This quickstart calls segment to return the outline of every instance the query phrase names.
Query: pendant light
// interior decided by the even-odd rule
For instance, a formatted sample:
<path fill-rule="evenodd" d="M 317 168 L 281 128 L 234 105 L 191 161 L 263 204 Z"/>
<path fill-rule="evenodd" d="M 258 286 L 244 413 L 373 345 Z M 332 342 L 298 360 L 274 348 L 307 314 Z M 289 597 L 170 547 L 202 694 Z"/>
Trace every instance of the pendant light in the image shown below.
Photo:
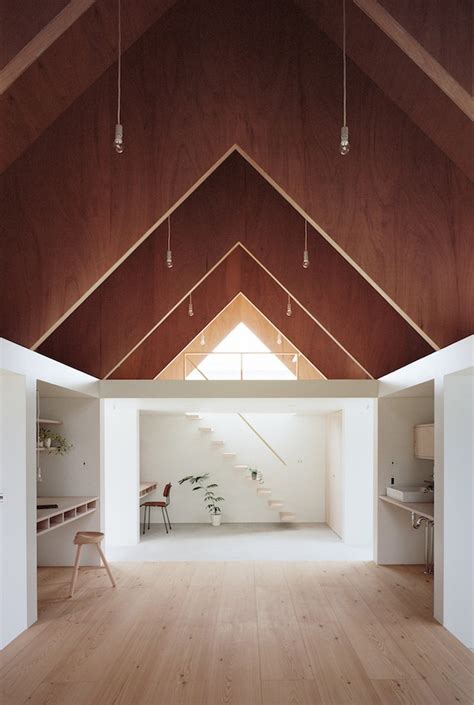
<path fill-rule="evenodd" d="M 203 348 L 206 344 L 206 341 L 204 332 L 202 332 L 200 339 L 200 344 Z"/>
<path fill-rule="evenodd" d="M 292 311 L 291 300 L 290 295 L 288 295 L 288 299 L 286 311 L 286 315 L 289 317 L 293 316 L 292 315 Z"/>
<path fill-rule="evenodd" d="M 117 0 L 118 26 L 118 49 L 117 72 L 117 121 L 115 127 L 115 132 L 114 145 L 115 151 L 120 155 L 123 151 L 124 146 L 123 139 L 123 127 L 121 123 L 121 47 L 122 43 L 121 28 L 121 0 Z"/>
<path fill-rule="evenodd" d="M 304 229 L 304 245 L 303 264 L 303 268 L 307 269 L 308 268 L 310 263 L 309 258 L 308 247 L 308 243 L 307 222 L 305 218 Z"/>
<path fill-rule="evenodd" d="M 340 151 L 341 155 L 346 155 L 349 151 L 350 147 L 349 142 L 349 132 L 347 124 L 346 111 L 347 97 L 346 82 L 347 84 L 346 57 L 346 0 L 342 0 L 343 30 L 343 125 L 341 129 Z"/>
<path fill-rule="evenodd" d="M 278 346 L 282 345 L 282 336 L 280 332 L 279 331 L 277 335 L 277 339 L 276 341 Z"/>
<path fill-rule="evenodd" d="M 170 270 L 173 266 L 172 254 L 171 247 L 171 237 L 170 220 L 170 216 L 168 216 L 168 237 L 167 244 L 166 261 L 166 265 Z"/>
<path fill-rule="evenodd" d="M 192 317 L 194 314 L 192 298 L 192 293 L 190 293 L 189 298 L 188 309 L 188 313 L 189 317 Z"/>

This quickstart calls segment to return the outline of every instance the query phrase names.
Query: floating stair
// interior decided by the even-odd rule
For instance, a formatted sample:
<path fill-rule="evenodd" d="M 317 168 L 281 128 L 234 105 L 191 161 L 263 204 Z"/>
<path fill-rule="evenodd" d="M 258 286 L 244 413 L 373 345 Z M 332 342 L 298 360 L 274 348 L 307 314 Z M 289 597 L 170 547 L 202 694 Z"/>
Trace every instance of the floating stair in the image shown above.
<path fill-rule="evenodd" d="M 241 464 L 237 464 L 233 466 L 237 469 L 243 469 L 247 470 L 249 466 L 247 465 Z"/>
<path fill-rule="evenodd" d="M 190 412 L 186 412 L 185 415 L 185 417 L 191 420 L 198 420 L 202 419 L 202 416 L 198 413 Z"/>
<path fill-rule="evenodd" d="M 223 457 L 228 458 L 235 457 L 236 455 L 236 453 L 234 452 L 223 452 Z"/>
<path fill-rule="evenodd" d="M 212 433 L 214 429 L 212 427 L 208 427 L 202 426 L 200 428 L 199 426 L 199 431 L 203 432 L 204 433 Z"/>
<path fill-rule="evenodd" d="M 296 517 L 297 516 L 293 513 L 291 512 L 287 512 L 279 511 L 280 519 L 283 522 L 290 522 L 295 521 Z"/>
<path fill-rule="evenodd" d="M 284 507 L 284 503 L 282 501 L 276 500 L 269 500 L 268 503 L 269 508 L 272 509 L 281 509 Z"/>
<path fill-rule="evenodd" d="M 257 488 L 257 495 L 262 496 L 268 496 L 272 494 L 272 490 L 270 488 L 266 488 L 260 487 L 261 488 Z"/>
<path fill-rule="evenodd" d="M 215 446 L 222 446 L 224 445 L 224 441 L 222 440 L 214 440 L 210 443 Z"/>

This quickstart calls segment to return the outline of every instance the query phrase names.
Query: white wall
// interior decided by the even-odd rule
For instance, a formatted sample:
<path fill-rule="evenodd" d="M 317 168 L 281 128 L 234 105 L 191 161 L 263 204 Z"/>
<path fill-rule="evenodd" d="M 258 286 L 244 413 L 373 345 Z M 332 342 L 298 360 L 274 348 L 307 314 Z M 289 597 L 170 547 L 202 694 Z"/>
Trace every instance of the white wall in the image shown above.
<path fill-rule="evenodd" d="M 444 494 L 445 498 L 444 513 L 445 573 L 444 596 L 444 625 L 469 648 L 474 648 L 474 544 L 473 540 L 474 518 L 474 370 L 461 374 L 446 375 L 444 382 L 444 427 L 445 431 L 444 444 Z"/>
<path fill-rule="evenodd" d="M 101 401 L 102 409 L 102 449 L 104 480 L 104 511 L 105 545 L 123 546 L 136 544 L 139 539 L 139 420 L 137 400 L 119 399 L 106 399 Z"/>
<path fill-rule="evenodd" d="M 341 537 L 343 534 L 343 488 L 342 435 L 343 414 L 341 410 L 328 415 L 326 418 L 326 522 L 331 529 Z"/>
<path fill-rule="evenodd" d="M 377 496 L 386 494 L 386 489 L 393 476 L 395 485 L 423 485 L 424 479 L 430 479 L 433 473 L 433 461 L 416 458 L 414 454 L 414 426 L 423 423 L 434 423 L 434 399 L 430 397 L 389 397 L 379 400 L 378 405 L 379 412 L 378 429 L 378 477 Z M 425 531 L 423 526 L 416 530 L 411 527 L 411 513 L 381 501 L 377 501 L 377 562 L 381 564 L 424 564 L 424 541 Z"/>
<path fill-rule="evenodd" d="M 51 426 L 50 429 L 64 436 L 73 446 L 70 452 L 62 456 L 40 453 L 40 462 L 43 480 L 37 483 L 38 497 L 61 496 L 100 496 L 100 403 L 98 399 L 86 399 L 70 397 L 40 398 L 40 417 L 63 420 L 63 424 L 59 426 Z M 76 531 L 100 531 L 100 502 L 98 509 L 93 513 L 37 538 L 37 557 L 39 566 L 58 566 L 73 565 L 76 548 L 72 543 Z M 81 565 L 100 565 L 94 546 L 85 546 L 81 559 Z"/>
<path fill-rule="evenodd" d="M 350 400 L 343 410 L 343 447 L 342 451 L 343 461 L 343 541 L 349 545 L 368 546 L 373 545 L 374 526 L 373 521 L 374 513 L 373 509 L 375 453 L 376 411 L 376 404 L 371 400 Z"/>
<path fill-rule="evenodd" d="M 285 467 L 237 414 L 204 414 L 201 421 L 188 420 L 183 414 L 173 415 L 142 413 L 140 417 L 140 471 L 142 480 L 157 480 L 161 490 L 149 499 L 158 499 L 164 485 L 169 480 L 173 485 L 171 506 L 169 511 L 171 520 L 178 523 L 208 522 L 209 518 L 201 497 L 187 484 L 179 486 L 178 482 L 184 475 L 210 472 L 210 480 L 219 483 L 218 493 L 226 499 L 222 504 L 223 522 L 279 522 L 278 510 L 270 510 L 267 499 L 284 501 L 286 511 L 295 511 L 297 522 L 325 522 L 325 422 L 322 416 L 283 414 L 245 414 L 245 417 L 286 462 Z M 234 468 L 234 464 L 247 464 L 262 471 L 265 485 L 273 490 L 271 497 L 258 497 L 256 493 L 258 483 L 247 480 L 248 472 Z M 237 452 L 236 458 L 224 459 L 223 451 Z M 199 426 L 214 427 L 214 433 L 199 432 Z M 212 440 L 225 440 L 225 446 L 212 446 Z M 153 520 L 162 521 L 159 510 L 152 515 Z"/>
<path fill-rule="evenodd" d="M 1 462 L 3 466 L 3 482 L 7 497 L 2 510 L 3 516 L 8 517 L 5 530 L 0 537 L 2 562 L 14 567 L 15 582 L 9 581 L 4 589 L 2 609 L 7 621 L 8 629 L 0 634 L 0 643 L 4 645 L 37 620 L 36 489 L 36 395 L 37 381 L 41 380 L 53 385 L 57 385 L 76 393 L 97 397 L 99 390 L 98 381 L 90 376 L 49 359 L 42 355 L 0 338 L 0 371 L 20 376 L 22 381 L 17 384 L 10 384 L 2 389 L 6 400 L 1 407 L 1 426 L 7 442 L 3 444 Z M 11 409 L 16 409 L 14 417 L 11 413 Z"/>
<path fill-rule="evenodd" d="M 26 445 L 26 401 L 25 378 L 15 374 L 1 373 L 0 378 L 0 436 L 1 442 L 0 487 L 5 499 L 0 505 L 0 540 L 1 548 L 0 575 L 1 579 L 0 648 L 2 648 L 28 626 L 28 578 L 26 555 L 27 531 L 27 500 Z"/>
<path fill-rule="evenodd" d="M 381 378 L 379 382 L 379 397 L 382 398 L 434 379 L 434 405 L 435 451 L 436 462 L 435 467 L 435 524 L 434 528 L 435 540 L 434 560 L 435 564 L 434 581 L 434 617 L 444 624 L 444 584 L 448 567 L 445 563 L 444 546 L 444 505 L 445 501 L 444 486 L 444 427 L 445 423 L 444 404 L 444 376 L 472 367 L 474 360 L 474 336 L 470 336 Z M 472 518 L 468 516 L 459 516 L 457 522 L 459 532 L 468 532 L 472 530 Z"/>

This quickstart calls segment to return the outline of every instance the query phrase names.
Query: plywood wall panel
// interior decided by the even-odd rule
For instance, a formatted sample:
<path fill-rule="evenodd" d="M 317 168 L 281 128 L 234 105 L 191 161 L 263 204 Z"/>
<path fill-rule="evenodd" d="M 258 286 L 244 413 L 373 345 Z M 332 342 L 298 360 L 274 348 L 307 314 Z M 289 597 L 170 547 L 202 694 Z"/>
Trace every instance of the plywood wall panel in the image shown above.
<path fill-rule="evenodd" d="M 0 194 L 6 207 L 2 226 L 6 226 L 4 257 L 9 264 L 3 285 L 8 294 L 0 304 L 3 336 L 31 346 L 96 285 L 97 280 L 203 176 L 237 141 L 273 180 L 337 243 L 398 306 L 440 346 L 462 337 L 472 331 L 472 281 L 469 277 L 472 187 L 464 176 L 376 86 L 351 63 L 349 89 L 351 152 L 346 159 L 338 154 L 340 115 L 340 51 L 290 3 L 261 0 L 243 5 L 235 0 L 178 3 L 127 52 L 124 62 L 123 118 L 127 150 L 118 158 L 110 146 L 114 120 L 115 72 L 106 73 L 1 177 Z M 393 360 L 420 354 L 416 342 L 406 347 L 403 337 L 393 358 L 378 361 L 375 369 L 390 367 Z M 341 305 L 338 297 L 330 305 Z"/>

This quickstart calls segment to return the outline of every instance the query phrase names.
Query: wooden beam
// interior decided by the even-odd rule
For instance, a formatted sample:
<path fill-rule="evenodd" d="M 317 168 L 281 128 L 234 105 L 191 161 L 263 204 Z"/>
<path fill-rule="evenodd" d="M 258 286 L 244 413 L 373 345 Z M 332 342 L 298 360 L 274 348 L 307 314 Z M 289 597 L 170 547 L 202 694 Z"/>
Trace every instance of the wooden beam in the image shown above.
<path fill-rule="evenodd" d="M 76 22 L 78 18 L 94 4 L 96 0 L 70 0 L 67 5 L 16 54 L 0 72 L 0 95 L 4 94 L 8 89 L 53 43 Z M 61 67 L 57 67 L 59 72 Z"/>
<path fill-rule="evenodd" d="M 456 105 L 471 121 L 474 116 L 473 108 L 474 104 L 473 98 L 458 82 L 395 18 L 376 0 L 354 0 L 352 1 L 409 57 Z"/>

